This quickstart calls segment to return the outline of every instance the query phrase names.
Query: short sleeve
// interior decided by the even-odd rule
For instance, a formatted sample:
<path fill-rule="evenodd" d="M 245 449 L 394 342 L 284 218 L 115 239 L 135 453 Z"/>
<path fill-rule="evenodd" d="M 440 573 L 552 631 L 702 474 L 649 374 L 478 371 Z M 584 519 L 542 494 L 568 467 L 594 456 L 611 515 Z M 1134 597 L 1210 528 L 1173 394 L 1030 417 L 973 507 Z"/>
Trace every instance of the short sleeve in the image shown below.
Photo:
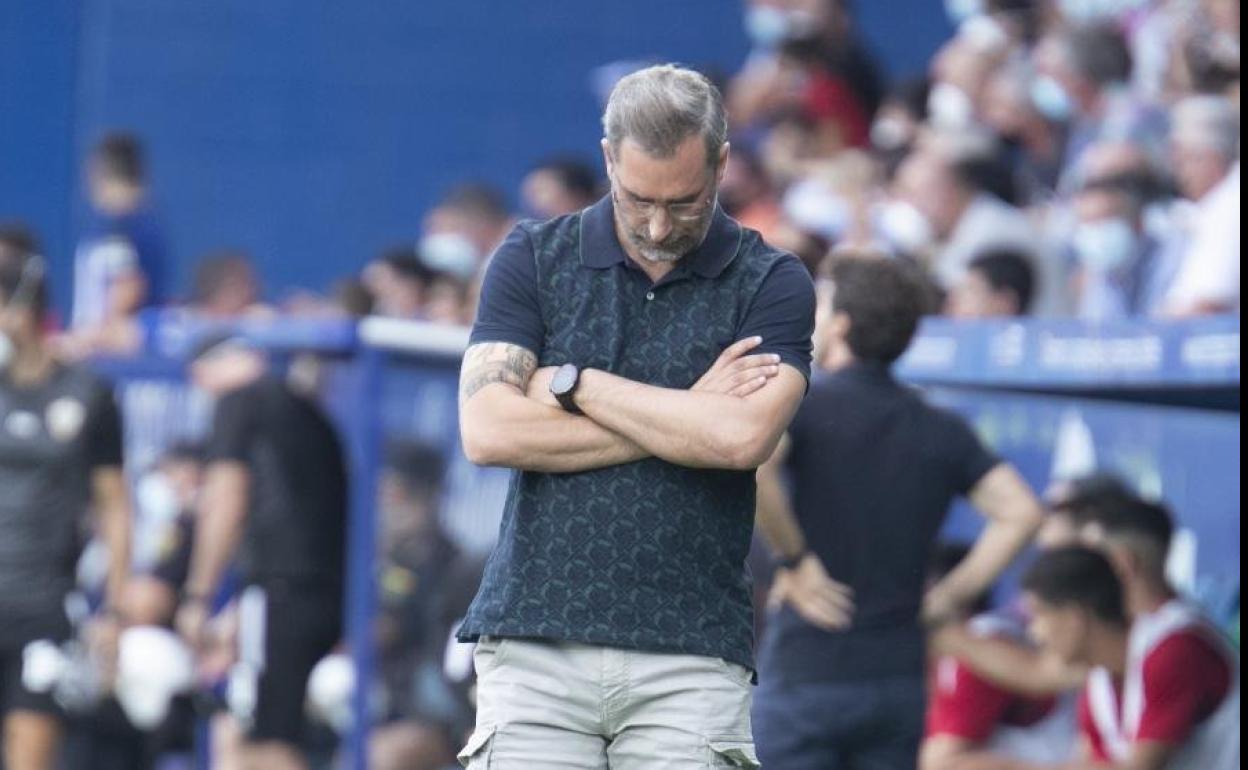
<path fill-rule="evenodd" d="M 952 658 L 944 658 L 937 662 L 937 680 L 933 689 L 927 719 L 927 733 L 929 737 L 940 735 L 954 736 L 975 743 L 982 743 L 991 737 L 1014 700 L 1014 696 L 979 677 Z"/>
<path fill-rule="evenodd" d="M 945 426 L 941 446 L 945 448 L 946 455 L 952 463 L 951 471 L 956 493 L 967 496 L 991 470 L 1001 463 L 1001 458 L 987 448 L 971 427 L 962 417 L 951 412 L 944 412 Z"/>
<path fill-rule="evenodd" d="M 1144 708 L 1137 734 L 1137 740 L 1179 745 L 1186 741 L 1196 727 L 1213 713 L 1224 698 L 1229 688 L 1231 673 L 1227 660 L 1207 641 L 1194 633 L 1178 633 L 1165 640 L 1145 659 L 1143 667 Z"/>
<path fill-rule="evenodd" d="M 98 468 L 111 467 L 120 468 L 123 464 L 123 432 L 121 416 L 111 389 L 101 384 L 93 397 L 93 401 L 88 411 L 84 439 L 84 451 L 88 467 L 93 470 Z"/>
<path fill-rule="evenodd" d="M 541 314 L 533 249 L 526 231 L 518 224 L 497 249 L 489 262 L 483 281 L 476 320 L 471 333 L 470 344 L 493 342 L 517 345 L 540 355 L 545 337 L 545 327 Z"/>
<path fill-rule="evenodd" d="M 759 288 L 745 315 L 738 332 L 738 340 L 755 336 L 762 337 L 762 345 L 751 353 L 769 353 L 779 355 L 781 362 L 796 368 L 809 382 L 811 371 L 812 342 L 816 301 L 813 283 L 806 269 L 796 257 L 788 255 L 776 263 Z"/>
<path fill-rule="evenodd" d="M 246 462 L 249 458 L 249 449 L 256 422 L 256 410 L 261 407 L 251 390 L 245 389 L 231 392 L 222 397 L 217 405 L 213 416 L 211 433 L 207 445 L 207 458 L 208 462 L 225 461 Z"/>

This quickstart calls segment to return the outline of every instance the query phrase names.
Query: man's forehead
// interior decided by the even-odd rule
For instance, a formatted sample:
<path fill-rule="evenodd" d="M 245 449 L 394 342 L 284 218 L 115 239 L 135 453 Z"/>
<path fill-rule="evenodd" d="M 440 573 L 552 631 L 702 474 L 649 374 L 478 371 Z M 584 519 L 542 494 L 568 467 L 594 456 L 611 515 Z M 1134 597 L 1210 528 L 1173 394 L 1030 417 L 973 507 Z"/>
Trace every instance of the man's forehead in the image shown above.
<path fill-rule="evenodd" d="M 644 197 L 657 199 L 676 198 L 699 192 L 705 185 L 708 166 L 705 143 L 696 133 L 684 140 L 672 156 L 664 158 L 656 157 L 646 152 L 640 144 L 630 138 L 625 138 L 613 156 L 615 171 L 621 183 L 630 192 Z"/>

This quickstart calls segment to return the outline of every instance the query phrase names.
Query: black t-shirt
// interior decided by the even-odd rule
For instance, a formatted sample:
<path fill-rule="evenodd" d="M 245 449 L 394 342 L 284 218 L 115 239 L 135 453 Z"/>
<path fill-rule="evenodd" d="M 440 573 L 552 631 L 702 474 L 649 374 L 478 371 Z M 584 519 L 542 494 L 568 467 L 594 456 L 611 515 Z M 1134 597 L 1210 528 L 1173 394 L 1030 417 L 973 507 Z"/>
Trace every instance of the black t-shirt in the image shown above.
<path fill-rule="evenodd" d="M 122 431 L 120 417 L 111 390 L 87 369 L 59 365 L 45 382 L 29 387 L 14 385 L 5 374 L 0 373 L 0 618 L 43 612 L 58 612 L 74 581 L 74 567 L 81 547 L 80 526 L 91 502 L 91 476 L 96 469 L 122 467 Z"/>
<path fill-rule="evenodd" d="M 930 552 L 953 500 L 968 493 L 998 462 L 960 417 L 927 404 L 917 392 L 895 381 L 885 367 L 858 364 L 815 383 L 790 426 L 792 445 L 788 460 L 795 511 L 811 548 L 824 562 L 832 578 L 853 588 L 856 608 L 851 629 L 832 634 L 808 625 L 787 606 L 771 617 L 761 655 L 760 678 L 776 677 L 786 682 L 864 680 L 923 675 L 925 640 L 918 620 Z"/>
<path fill-rule="evenodd" d="M 311 400 L 291 391 L 282 382 L 266 378 L 227 394 L 220 400 L 214 413 L 208 449 L 208 462 L 234 461 L 246 464 L 250 479 L 247 519 L 238 561 L 240 572 L 246 582 L 263 584 L 277 579 L 339 590 L 342 582 L 347 504 L 347 486 L 343 455 L 338 436 L 321 408 Z"/>

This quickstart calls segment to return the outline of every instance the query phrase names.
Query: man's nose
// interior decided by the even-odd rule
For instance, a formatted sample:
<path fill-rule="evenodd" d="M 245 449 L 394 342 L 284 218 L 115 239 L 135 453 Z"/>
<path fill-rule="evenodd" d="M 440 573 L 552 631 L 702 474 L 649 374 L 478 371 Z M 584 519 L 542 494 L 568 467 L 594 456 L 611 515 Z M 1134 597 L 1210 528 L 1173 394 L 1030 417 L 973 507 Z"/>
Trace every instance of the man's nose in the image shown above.
<path fill-rule="evenodd" d="M 654 213 L 650 218 L 649 223 L 649 236 L 651 241 L 657 243 L 663 241 L 672 232 L 672 225 L 670 217 L 665 207 L 657 207 Z"/>

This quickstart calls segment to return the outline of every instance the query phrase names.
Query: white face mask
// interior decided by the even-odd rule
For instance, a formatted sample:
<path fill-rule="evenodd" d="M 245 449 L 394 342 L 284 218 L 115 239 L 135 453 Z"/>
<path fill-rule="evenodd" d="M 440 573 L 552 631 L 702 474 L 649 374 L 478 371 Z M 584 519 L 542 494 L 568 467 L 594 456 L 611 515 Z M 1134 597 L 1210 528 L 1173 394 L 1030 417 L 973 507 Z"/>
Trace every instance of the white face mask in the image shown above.
<path fill-rule="evenodd" d="M 464 235 L 454 232 L 433 233 L 422 238 L 418 246 L 423 262 L 429 267 L 438 271 L 450 273 L 464 280 L 470 280 L 476 273 L 480 256 L 475 245 Z"/>
<path fill-rule="evenodd" d="M 885 240 L 900 251 L 910 254 L 923 251 L 935 240 L 934 229 L 925 215 L 909 202 L 894 199 L 878 210 L 875 220 L 876 228 Z"/>
<path fill-rule="evenodd" d="M 1069 94 L 1061 84 L 1051 77 L 1047 76 L 1042 76 L 1035 79 L 1032 84 L 1030 95 L 1033 106 L 1047 119 L 1056 123 L 1062 123 L 1067 121 L 1073 116 L 1075 109 L 1074 103 Z"/>
<path fill-rule="evenodd" d="M 966 128 L 973 122 L 975 113 L 974 105 L 969 95 L 962 89 L 949 83 L 943 82 L 934 86 L 929 96 L 928 107 L 932 122 L 939 128 L 956 130 Z"/>
<path fill-rule="evenodd" d="M 1121 219 L 1110 219 L 1100 221 L 1080 224 L 1076 226 L 1071 242 L 1076 256 L 1081 264 L 1090 271 L 1102 273 L 1110 272 L 1127 263 L 1135 253 L 1138 239 L 1135 230 L 1128 221 Z"/>
<path fill-rule="evenodd" d="M 951 23 L 956 27 L 971 18 L 982 14 L 984 10 L 984 0 L 944 0 L 945 11 Z"/>
<path fill-rule="evenodd" d="M 744 21 L 747 35 L 753 43 L 761 48 L 771 49 L 779 46 L 787 37 L 789 30 L 789 19 L 785 12 L 773 6 L 753 6 L 747 10 Z"/>

